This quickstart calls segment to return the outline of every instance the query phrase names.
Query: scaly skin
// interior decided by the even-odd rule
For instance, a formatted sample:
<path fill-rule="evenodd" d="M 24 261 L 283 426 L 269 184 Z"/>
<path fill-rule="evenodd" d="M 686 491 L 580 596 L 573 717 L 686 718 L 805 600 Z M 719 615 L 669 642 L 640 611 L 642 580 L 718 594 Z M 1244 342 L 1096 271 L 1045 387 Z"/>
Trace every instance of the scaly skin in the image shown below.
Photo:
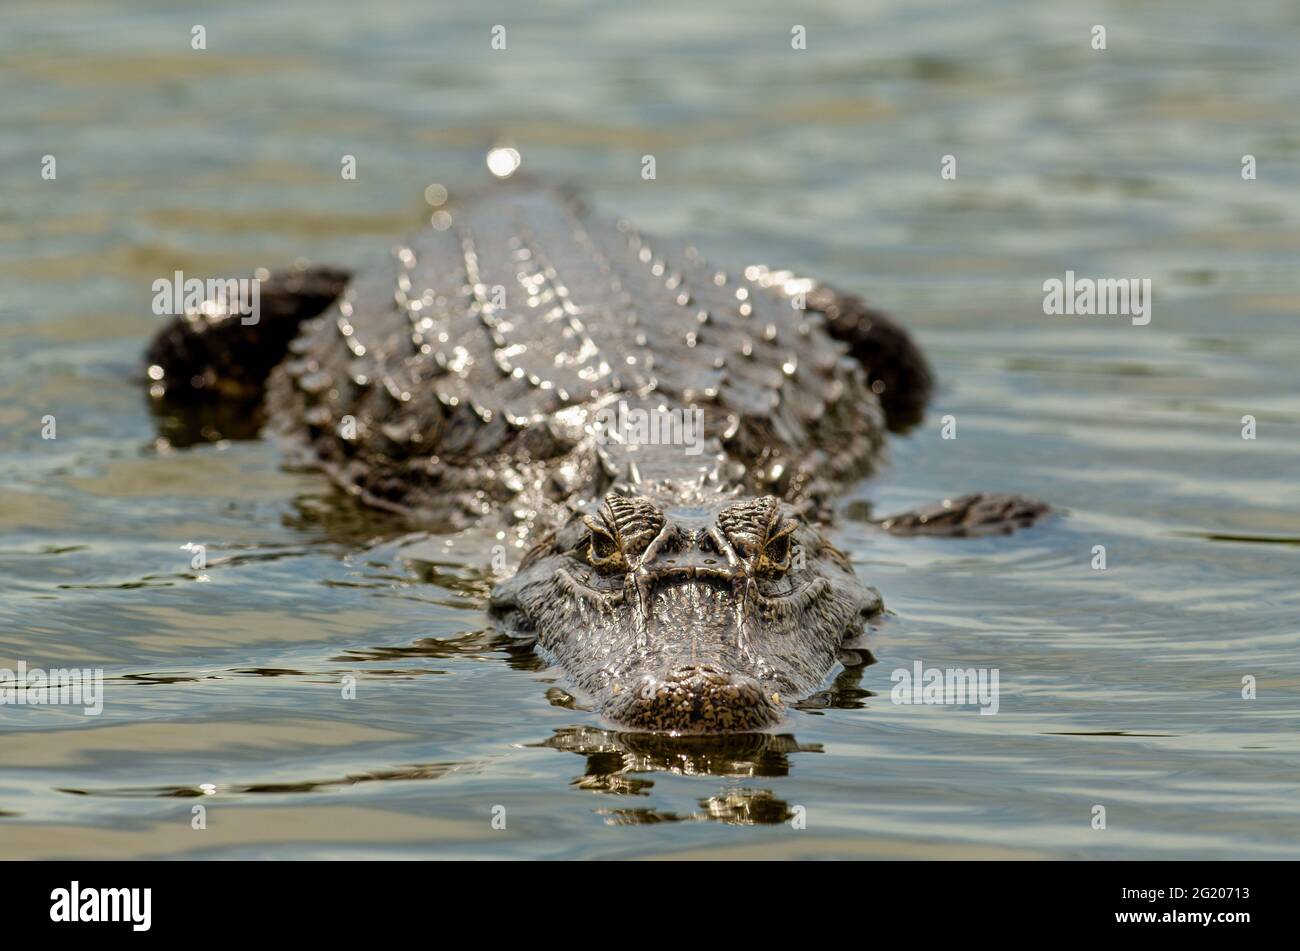
<path fill-rule="evenodd" d="M 918 419 L 931 389 L 930 369 L 906 332 L 856 299 L 779 271 L 712 267 L 691 245 L 645 237 L 625 222 L 594 215 L 573 195 L 527 183 L 508 183 L 453 211 L 451 227 L 422 234 L 356 274 L 328 306 L 320 298 L 348 275 L 324 270 L 274 275 L 261 296 L 273 322 L 248 339 L 259 357 L 240 361 L 242 328 L 219 314 L 184 318 L 150 350 L 154 393 L 172 407 L 235 391 L 244 400 L 259 399 L 267 367 L 266 417 L 343 488 L 364 502 L 441 530 L 494 519 L 530 546 L 516 575 L 495 588 L 490 607 L 503 626 L 531 635 L 610 721 L 633 728 L 674 732 L 730 732 L 763 729 L 781 720 L 784 704 L 815 690 L 835 663 L 838 647 L 882 607 L 878 593 L 861 583 L 822 530 L 834 499 L 881 460 L 886 433 Z M 880 524 L 895 533 L 959 534 L 1033 522 L 1046 506 L 1015 498 L 976 495 L 934 512 L 897 516 Z M 616 428 L 612 415 L 692 421 L 700 427 L 652 442 Z M 282 361 L 273 341 L 293 338 Z"/>

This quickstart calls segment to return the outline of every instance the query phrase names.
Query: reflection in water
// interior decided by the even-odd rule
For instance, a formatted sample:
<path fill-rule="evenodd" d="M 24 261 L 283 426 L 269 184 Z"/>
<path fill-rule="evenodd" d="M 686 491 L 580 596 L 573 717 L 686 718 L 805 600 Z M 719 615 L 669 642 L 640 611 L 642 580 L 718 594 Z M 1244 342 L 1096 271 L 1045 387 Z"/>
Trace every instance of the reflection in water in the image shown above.
<path fill-rule="evenodd" d="M 739 788 L 702 801 L 701 805 L 706 809 L 709 819 L 730 824 L 742 825 L 779 824 L 789 820 L 793 816 L 787 802 L 776 797 L 770 790 Z"/>
<path fill-rule="evenodd" d="M 737 788 L 700 801 L 701 811 L 686 814 L 650 809 L 602 809 L 596 811 L 611 825 L 632 825 L 690 821 L 713 821 L 736 825 L 776 825 L 788 821 L 793 815 L 787 802 L 778 798 L 768 789 Z"/>
<path fill-rule="evenodd" d="M 496 654 L 503 654 L 506 662 L 512 669 L 537 672 L 548 669 L 547 662 L 532 650 L 531 641 L 522 641 L 490 628 L 471 631 L 452 637 L 423 637 L 407 645 L 376 646 L 367 648 L 349 649 L 330 659 L 336 662 L 351 664 L 380 661 L 406 660 L 423 657 L 443 659 L 462 658 L 483 658 Z M 378 674 L 384 671 L 371 670 L 367 672 Z"/>
<path fill-rule="evenodd" d="M 409 764 L 408 765 L 350 774 L 334 778 L 278 783 L 231 783 L 181 786 L 167 785 L 147 787 L 57 788 L 57 792 L 75 795 L 115 798 L 195 798 L 207 795 L 272 794 L 308 793 L 332 788 L 379 782 L 440 779 L 456 769 L 462 764 L 454 763 Z"/>
<path fill-rule="evenodd" d="M 285 528 L 353 550 L 371 543 L 376 539 L 398 537 L 410 527 L 400 516 L 382 511 L 366 511 L 333 485 L 322 482 L 318 492 L 298 494 L 291 502 L 291 509 L 282 516 L 282 523 Z"/>
<path fill-rule="evenodd" d="M 265 416 L 260 402 L 223 401 L 195 406 L 170 406 L 149 399 L 148 408 L 157 428 L 159 438 L 167 445 L 179 449 L 226 439 L 252 439 L 257 437 L 265 422 Z"/>
<path fill-rule="evenodd" d="M 794 704 L 798 710 L 815 711 L 823 709 L 860 709 L 866 706 L 864 701 L 876 693 L 859 686 L 865 668 L 876 663 L 876 659 L 869 649 L 858 647 L 841 649 L 839 659 L 843 667 L 828 688 L 813 694 Z"/>
<path fill-rule="evenodd" d="M 577 725 L 556 730 L 555 735 L 536 746 L 572 752 L 587 757 L 587 774 L 573 782 L 583 788 L 604 792 L 621 793 L 640 790 L 624 788 L 623 780 L 630 774 L 663 771 L 685 776 L 708 775 L 731 777 L 777 777 L 789 775 L 789 754 L 795 752 L 822 753 L 821 744 L 800 744 L 792 735 L 756 733 L 676 736 L 660 733 L 614 731 L 596 727 Z"/>
<path fill-rule="evenodd" d="M 673 736 L 659 733 L 621 732 L 579 725 L 558 729 L 554 736 L 534 746 L 576 753 L 586 758 L 586 772 L 571 781 L 574 786 L 588 791 L 617 795 L 647 795 L 655 783 L 641 774 L 661 771 L 686 776 L 715 776 L 739 778 L 784 777 L 790 773 L 790 753 L 822 753 L 821 744 L 800 744 L 794 736 L 759 733 Z M 789 818 L 789 807 L 768 789 L 732 788 L 700 801 L 701 812 L 684 814 L 646 808 L 605 808 L 597 811 L 612 825 L 709 820 L 738 824 L 780 823 Z"/>

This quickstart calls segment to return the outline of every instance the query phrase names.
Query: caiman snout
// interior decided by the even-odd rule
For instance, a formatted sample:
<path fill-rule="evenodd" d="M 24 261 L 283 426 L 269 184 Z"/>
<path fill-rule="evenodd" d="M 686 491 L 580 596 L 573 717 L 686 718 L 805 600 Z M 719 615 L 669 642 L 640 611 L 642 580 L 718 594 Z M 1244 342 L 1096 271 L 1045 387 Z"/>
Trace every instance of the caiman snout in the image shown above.
<path fill-rule="evenodd" d="M 711 664 L 694 663 L 677 666 L 658 676 L 643 676 L 634 687 L 615 696 L 605 710 L 606 715 L 617 723 L 637 729 L 678 732 L 740 732 L 762 729 L 779 721 L 783 713 L 779 696 L 752 678 Z"/>

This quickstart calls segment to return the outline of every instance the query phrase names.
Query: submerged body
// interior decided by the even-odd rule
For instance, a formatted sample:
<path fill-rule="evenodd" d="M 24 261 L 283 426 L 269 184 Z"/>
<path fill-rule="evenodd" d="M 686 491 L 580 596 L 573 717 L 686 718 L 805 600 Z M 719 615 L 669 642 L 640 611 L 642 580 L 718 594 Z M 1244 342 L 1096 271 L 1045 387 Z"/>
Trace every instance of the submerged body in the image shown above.
<path fill-rule="evenodd" d="M 326 270 L 275 275 L 261 292 L 282 324 L 257 330 L 264 363 L 274 366 L 265 395 L 265 416 L 360 500 L 444 529 L 493 518 L 527 544 L 519 571 L 494 589 L 490 607 L 502 625 L 535 638 L 605 716 L 624 727 L 685 732 L 754 730 L 779 721 L 784 703 L 814 691 L 834 665 L 838 648 L 882 603 L 822 533 L 833 499 L 879 460 L 887 431 L 916 419 L 930 391 L 929 368 L 905 332 L 852 298 L 766 268 L 727 269 L 711 265 L 690 245 L 647 238 L 625 222 L 594 215 L 576 197 L 551 189 L 512 182 L 453 212 L 445 229 L 429 231 L 354 277 Z M 232 387 L 252 406 L 264 399 L 257 376 L 231 384 L 249 332 L 219 313 L 186 317 L 159 338 L 150 354 L 154 396 L 170 405 L 230 401 Z M 1046 507 L 1012 497 L 971 496 L 928 514 L 898 516 L 885 529 L 960 534 L 1030 523 Z M 291 339 L 286 360 L 270 354 L 278 338 Z"/>

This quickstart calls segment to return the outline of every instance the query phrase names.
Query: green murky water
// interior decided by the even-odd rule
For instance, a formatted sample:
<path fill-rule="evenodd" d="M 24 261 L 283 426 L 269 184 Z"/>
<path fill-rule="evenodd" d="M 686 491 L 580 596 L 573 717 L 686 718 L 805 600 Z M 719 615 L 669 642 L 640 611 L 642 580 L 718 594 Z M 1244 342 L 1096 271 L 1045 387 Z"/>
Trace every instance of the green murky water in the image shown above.
<path fill-rule="evenodd" d="M 778 3 L 481 5 L 437 12 L 425 3 L 286 2 L 190 11 L 185 3 L 6 3 L 0 29 L 0 665 L 103 667 L 107 694 L 98 718 L 67 707 L 0 707 L 0 856 L 473 856 L 1296 857 L 1300 811 L 1300 123 L 1300 14 L 1292 3 L 970 3 L 821 3 L 792 14 Z M 235 274 L 304 257 L 346 265 L 424 221 L 423 187 L 479 183 L 485 149 L 508 137 L 531 171 L 584 183 L 598 204 L 663 233 L 691 234 L 714 259 L 791 266 L 864 292 L 915 327 L 944 383 L 924 425 L 894 444 L 889 467 L 846 499 L 884 512 L 969 489 L 1023 490 L 1069 509 L 1068 516 L 1017 538 L 956 542 L 883 538 L 845 517 L 838 538 L 893 612 L 874 639 L 875 665 L 836 677 L 820 709 L 798 710 L 779 735 L 692 746 L 605 733 L 593 715 L 561 704 L 557 672 L 494 639 L 481 608 L 491 582 L 473 545 L 410 538 L 338 501 L 319 477 L 283 471 L 273 445 L 246 442 L 161 453 L 134 372 L 154 318 L 150 282 L 169 273 Z M 1153 280 L 1152 324 L 1042 314 L 1042 282 L 1065 273 Z M 890 703 L 891 671 L 923 664 L 999 670 L 1000 711 Z M 207 829 L 191 829 L 191 808 L 206 783 Z M 208 571 L 191 571 L 186 543 L 208 546 Z M 489 50 L 489 29 L 506 25 L 508 50 Z M 808 50 L 790 50 L 792 24 L 807 26 Z M 341 700 L 338 680 L 356 673 L 358 699 Z M 207 27 L 207 51 L 189 49 L 193 24 Z M 957 156 L 957 180 L 940 180 L 942 155 Z M 657 181 L 639 178 L 645 153 L 657 156 Z M 341 156 L 356 156 L 358 180 L 341 180 Z M 1096 22 L 1107 26 L 1107 51 L 1088 45 Z M 1242 155 L 1256 155 L 1258 179 L 1241 179 Z M 40 178 L 45 154 L 57 157 L 57 180 Z M 1241 439 L 1243 415 L 1256 417 L 1258 439 Z M 958 439 L 940 438 L 946 414 L 957 418 Z M 41 439 L 43 416 L 56 417 L 57 439 Z M 1093 546 L 1106 546 L 1107 569 L 1091 568 Z"/>

